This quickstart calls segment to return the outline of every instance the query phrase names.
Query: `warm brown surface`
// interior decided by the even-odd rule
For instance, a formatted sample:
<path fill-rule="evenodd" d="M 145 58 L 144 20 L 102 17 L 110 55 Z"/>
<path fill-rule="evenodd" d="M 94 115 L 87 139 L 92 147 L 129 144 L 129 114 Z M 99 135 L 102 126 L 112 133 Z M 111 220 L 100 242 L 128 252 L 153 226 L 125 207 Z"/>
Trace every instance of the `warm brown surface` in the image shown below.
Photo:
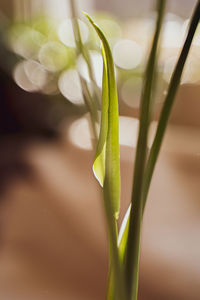
<path fill-rule="evenodd" d="M 2 235 L 2 243 L 0 255 L 1 270 L 0 275 L 0 299 L 6 299 L 73 299 L 102 299 L 105 285 L 106 261 L 105 230 L 96 184 L 90 171 L 90 161 L 89 156 L 57 143 L 47 145 L 35 144 L 24 151 L 24 157 L 32 167 L 33 177 L 21 178 L 20 173 L 17 178 L 8 185 L 2 196 L 1 215 Z"/>
<path fill-rule="evenodd" d="M 106 280 L 106 255 L 107 251 L 106 240 L 106 231 L 98 186 L 92 174 L 91 167 L 93 154 L 89 151 L 80 150 L 74 147 L 65 137 L 58 141 L 44 142 L 38 141 L 32 142 L 22 148 L 13 160 L 23 161 L 29 168 L 22 168 L 13 178 L 5 182 L 1 195 L 1 215 L 0 284 L 0 299 L 7 300 L 48 300 L 99 300 L 104 299 Z M 168 147 L 165 145 L 157 167 L 145 215 L 142 242 L 141 279 L 141 299 L 147 300 L 198 300 L 200 293 L 200 244 L 199 240 L 200 222 L 200 204 L 199 200 L 200 190 L 199 182 L 200 174 L 200 167 L 198 149 L 194 149 L 194 153 L 179 155 L 167 152 Z M 124 213 L 130 198 L 130 189 L 132 169 L 132 153 L 130 148 L 123 147 L 121 151 L 122 167 L 122 214 Z M 10 143 L 11 154 L 7 153 L 1 162 L 5 166 L 10 160 L 18 143 L 19 149 L 19 139 Z M 6 142 L 1 142 L 1 149 Z M 15 162 L 10 162 L 11 167 Z"/>

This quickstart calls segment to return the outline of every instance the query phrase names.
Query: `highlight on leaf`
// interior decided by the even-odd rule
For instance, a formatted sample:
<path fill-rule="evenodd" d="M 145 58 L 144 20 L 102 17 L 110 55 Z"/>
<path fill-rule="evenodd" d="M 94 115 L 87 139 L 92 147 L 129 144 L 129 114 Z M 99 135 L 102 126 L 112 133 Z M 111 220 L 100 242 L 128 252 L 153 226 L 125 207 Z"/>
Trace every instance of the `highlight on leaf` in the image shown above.
<path fill-rule="evenodd" d="M 108 198 L 111 203 L 114 215 L 117 220 L 119 212 L 120 204 L 120 171 L 119 148 L 119 123 L 118 102 L 116 82 L 115 77 L 114 64 L 112 54 L 107 40 L 101 30 L 86 13 L 84 13 L 90 22 L 97 33 L 102 43 L 101 49 L 104 63 L 103 81 L 102 88 L 102 110 L 101 125 L 100 134 L 95 161 L 93 168 L 95 175 L 99 181 L 103 186 L 104 176 L 107 181 L 106 186 Z M 105 170 L 104 167 L 104 162 L 105 164 Z"/>
<path fill-rule="evenodd" d="M 108 89 L 108 81 L 107 70 L 106 59 L 105 54 L 102 47 L 103 65 L 103 69 L 102 90 L 102 103 L 101 122 L 99 140 L 97 146 L 96 154 L 94 162 L 93 167 L 94 174 L 97 179 L 102 187 L 103 187 L 105 175 L 105 159 L 106 143 L 108 128 L 108 108 L 109 104 Z"/>

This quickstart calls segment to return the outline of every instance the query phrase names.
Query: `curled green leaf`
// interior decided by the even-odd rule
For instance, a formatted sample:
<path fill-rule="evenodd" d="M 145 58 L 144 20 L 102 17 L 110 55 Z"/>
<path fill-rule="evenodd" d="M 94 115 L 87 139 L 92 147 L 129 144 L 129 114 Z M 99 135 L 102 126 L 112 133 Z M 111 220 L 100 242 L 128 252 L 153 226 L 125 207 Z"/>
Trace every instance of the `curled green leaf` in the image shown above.
<path fill-rule="evenodd" d="M 102 47 L 101 47 L 104 64 L 103 84 L 102 99 L 102 108 L 101 127 L 99 141 L 97 148 L 97 152 L 93 168 L 95 175 L 98 179 L 101 185 L 104 186 L 104 195 L 106 196 L 107 200 L 111 202 L 112 210 L 116 220 L 118 217 L 120 205 L 120 170 L 119 147 L 119 127 L 118 106 L 118 102 L 116 82 L 115 77 L 114 64 L 111 51 L 108 42 L 105 37 L 103 33 L 100 29 L 87 14 L 85 14 L 88 19 L 96 31 L 102 43 Z"/>

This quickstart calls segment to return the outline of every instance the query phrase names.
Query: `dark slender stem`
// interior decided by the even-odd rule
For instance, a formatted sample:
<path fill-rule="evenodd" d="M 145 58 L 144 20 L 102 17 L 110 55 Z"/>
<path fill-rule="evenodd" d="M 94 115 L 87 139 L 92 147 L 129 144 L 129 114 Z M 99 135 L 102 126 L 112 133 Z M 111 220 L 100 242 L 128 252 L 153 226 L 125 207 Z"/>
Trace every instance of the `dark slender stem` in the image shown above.
<path fill-rule="evenodd" d="M 149 189 L 155 166 L 159 153 L 162 142 L 166 128 L 173 104 L 180 81 L 183 70 L 184 65 L 188 55 L 194 35 L 200 19 L 200 1 L 198 1 L 191 19 L 189 30 L 182 50 L 172 77 L 170 83 L 167 96 L 163 106 L 163 108 L 158 125 L 157 131 L 154 140 L 147 163 L 145 171 L 145 176 L 144 180 L 142 200 L 143 202 L 143 214 L 144 212 L 145 206 Z M 123 238 L 126 236 L 126 232 L 129 226 L 129 222 L 127 222 L 126 228 L 123 234 Z M 124 250 L 121 254 L 124 260 L 124 254 Z M 126 243 L 126 238 L 124 242 L 122 239 L 123 243 Z M 130 221 L 130 215 L 129 218 Z"/>
<path fill-rule="evenodd" d="M 173 74 L 169 86 L 168 91 L 159 120 L 157 129 L 155 137 L 150 152 L 145 172 L 145 179 L 143 189 L 143 212 L 144 210 L 148 193 L 155 166 L 160 150 L 164 135 L 170 115 L 173 105 L 178 88 L 180 83 L 181 77 L 186 60 L 188 56 L 194 35 L 200 19 L 200 1 L 198 1 L 194 10 L 193 16 L 192 16 L 188 33 L 185 42 L 178 60 Z"/>

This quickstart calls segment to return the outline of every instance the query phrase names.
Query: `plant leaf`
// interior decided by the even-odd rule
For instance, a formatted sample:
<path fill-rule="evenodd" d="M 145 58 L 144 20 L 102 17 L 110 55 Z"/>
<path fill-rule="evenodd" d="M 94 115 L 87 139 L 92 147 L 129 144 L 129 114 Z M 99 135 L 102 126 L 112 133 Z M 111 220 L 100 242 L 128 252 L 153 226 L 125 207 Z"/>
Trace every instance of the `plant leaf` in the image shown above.
<path fill-rule="evenodd" d="M 145 171 L 145 175 L 144 179 L 142 200 L 143 204 L 142 212 L 143 214 L 151 181 L 156 162 L 159 154 L 159 152 L 162 142 L 170 114 L 175 98 L 175 97 L 180 81 L 183 70 L 191 45 L 193 37 L 200 19 L 200 1 L 198 1 L 194 11 L 193 15 L 191 19 L 190 26 L 185 42 L 180 55 L 172 77 L 170 83 L 168 91 L 158 125 L 157 131 L 150 153 L 146 166 Z M 124 246 L 127 241 L 127 232 L 129 225 L 129 221 L 127 221 L 125 229 L 121 239 L 119 248 L 120 250 L 120 258 L 125 255 Z"/>
<path fill-rule="evenodd" d="M 182 74 L 189 52 L 195 32 L 200 20 L 200 1 L 197 1 L 193 14 L 191 18 L 189 29 L 182 49 L 178 60 L 172 76 L 170 82 L 167 94 L 164 103 L 160 116 L 155 137 L 152 145 L 146 167 L 145 172 L 145 177 L 143 189 L 143 211 L 144 211 L 150 184 L 158 157 L 164 136 L 170 115 L 174 102 L 175 98 L 181 79 Z"/>
<path fill-rule="evenodd" d="M 120 300 L 127 300 L 123 274 L 120 262 L 117 240 L 118 233 L 116 221 L 118 217 L 120 205 L 120 170 L 119 147 L 119 136 L 118 103 L 116 83 L 115 78 L 114 65 L 111 51 L 108 43 L 103 33 L 87 14 L 85 14 L 88 19 L 96 31 L 102 43 L 101 49 L 104 63 L 103 90 L 101 128 L 100 135 L 95 162 L 93 168 L 99 181 L 103 183 L 104 204 L 108 228 L 110 252 L 110 274 L 113 279 L 113 299 Z"/>
<path fill-rule="evenodd" d="M 88 19 L 96 31 L 102 43 L 102 52 L 105 66 L 104 69 L 108 71 L 103 74 L 107 73 L 107 86 L 106 83 L 106 76 L 104 76 L 104 89 L 105 99 L 102 100 L 107 99 L 106 94 L 106 90 L 108 97 L 108 106 L 103 102 L 102 118 L 103 120 L 107 120 L 108 124 L 107 129 L 106 144 L 105 139 L 106 128 L 102 128 L 102 137 L 100 134 L 100 138 L 103 137 L 98 149 L 102 152 L 98 153 L 97 151 L 98 165 L 96 160 L 95 170 L 100 176 L 98 177 L 100 182 L 102 182 L 102 178 L 104 167 L 102 166 L 100 171 L 96 167 L 99 166 L 99 161 L 104 161 L 104 156 L 103 152 L 105 151 L 105 176 L 104 185 L 106 185 L 106 194 L 108 199 L 111 203 L 113 214 L 117 220 L 119 212 L 120 206 L 120 171 L 119 148 L 119 131 L 118 102 L 116 82 L 115 77 L 114 64 L 111 51 L 108 42 L 105 37 L 103 33 L 99 28 L 87 14 L 85 14 Z M 106 114 L 107 111 L 107 118 L 103 113 Z"/>

